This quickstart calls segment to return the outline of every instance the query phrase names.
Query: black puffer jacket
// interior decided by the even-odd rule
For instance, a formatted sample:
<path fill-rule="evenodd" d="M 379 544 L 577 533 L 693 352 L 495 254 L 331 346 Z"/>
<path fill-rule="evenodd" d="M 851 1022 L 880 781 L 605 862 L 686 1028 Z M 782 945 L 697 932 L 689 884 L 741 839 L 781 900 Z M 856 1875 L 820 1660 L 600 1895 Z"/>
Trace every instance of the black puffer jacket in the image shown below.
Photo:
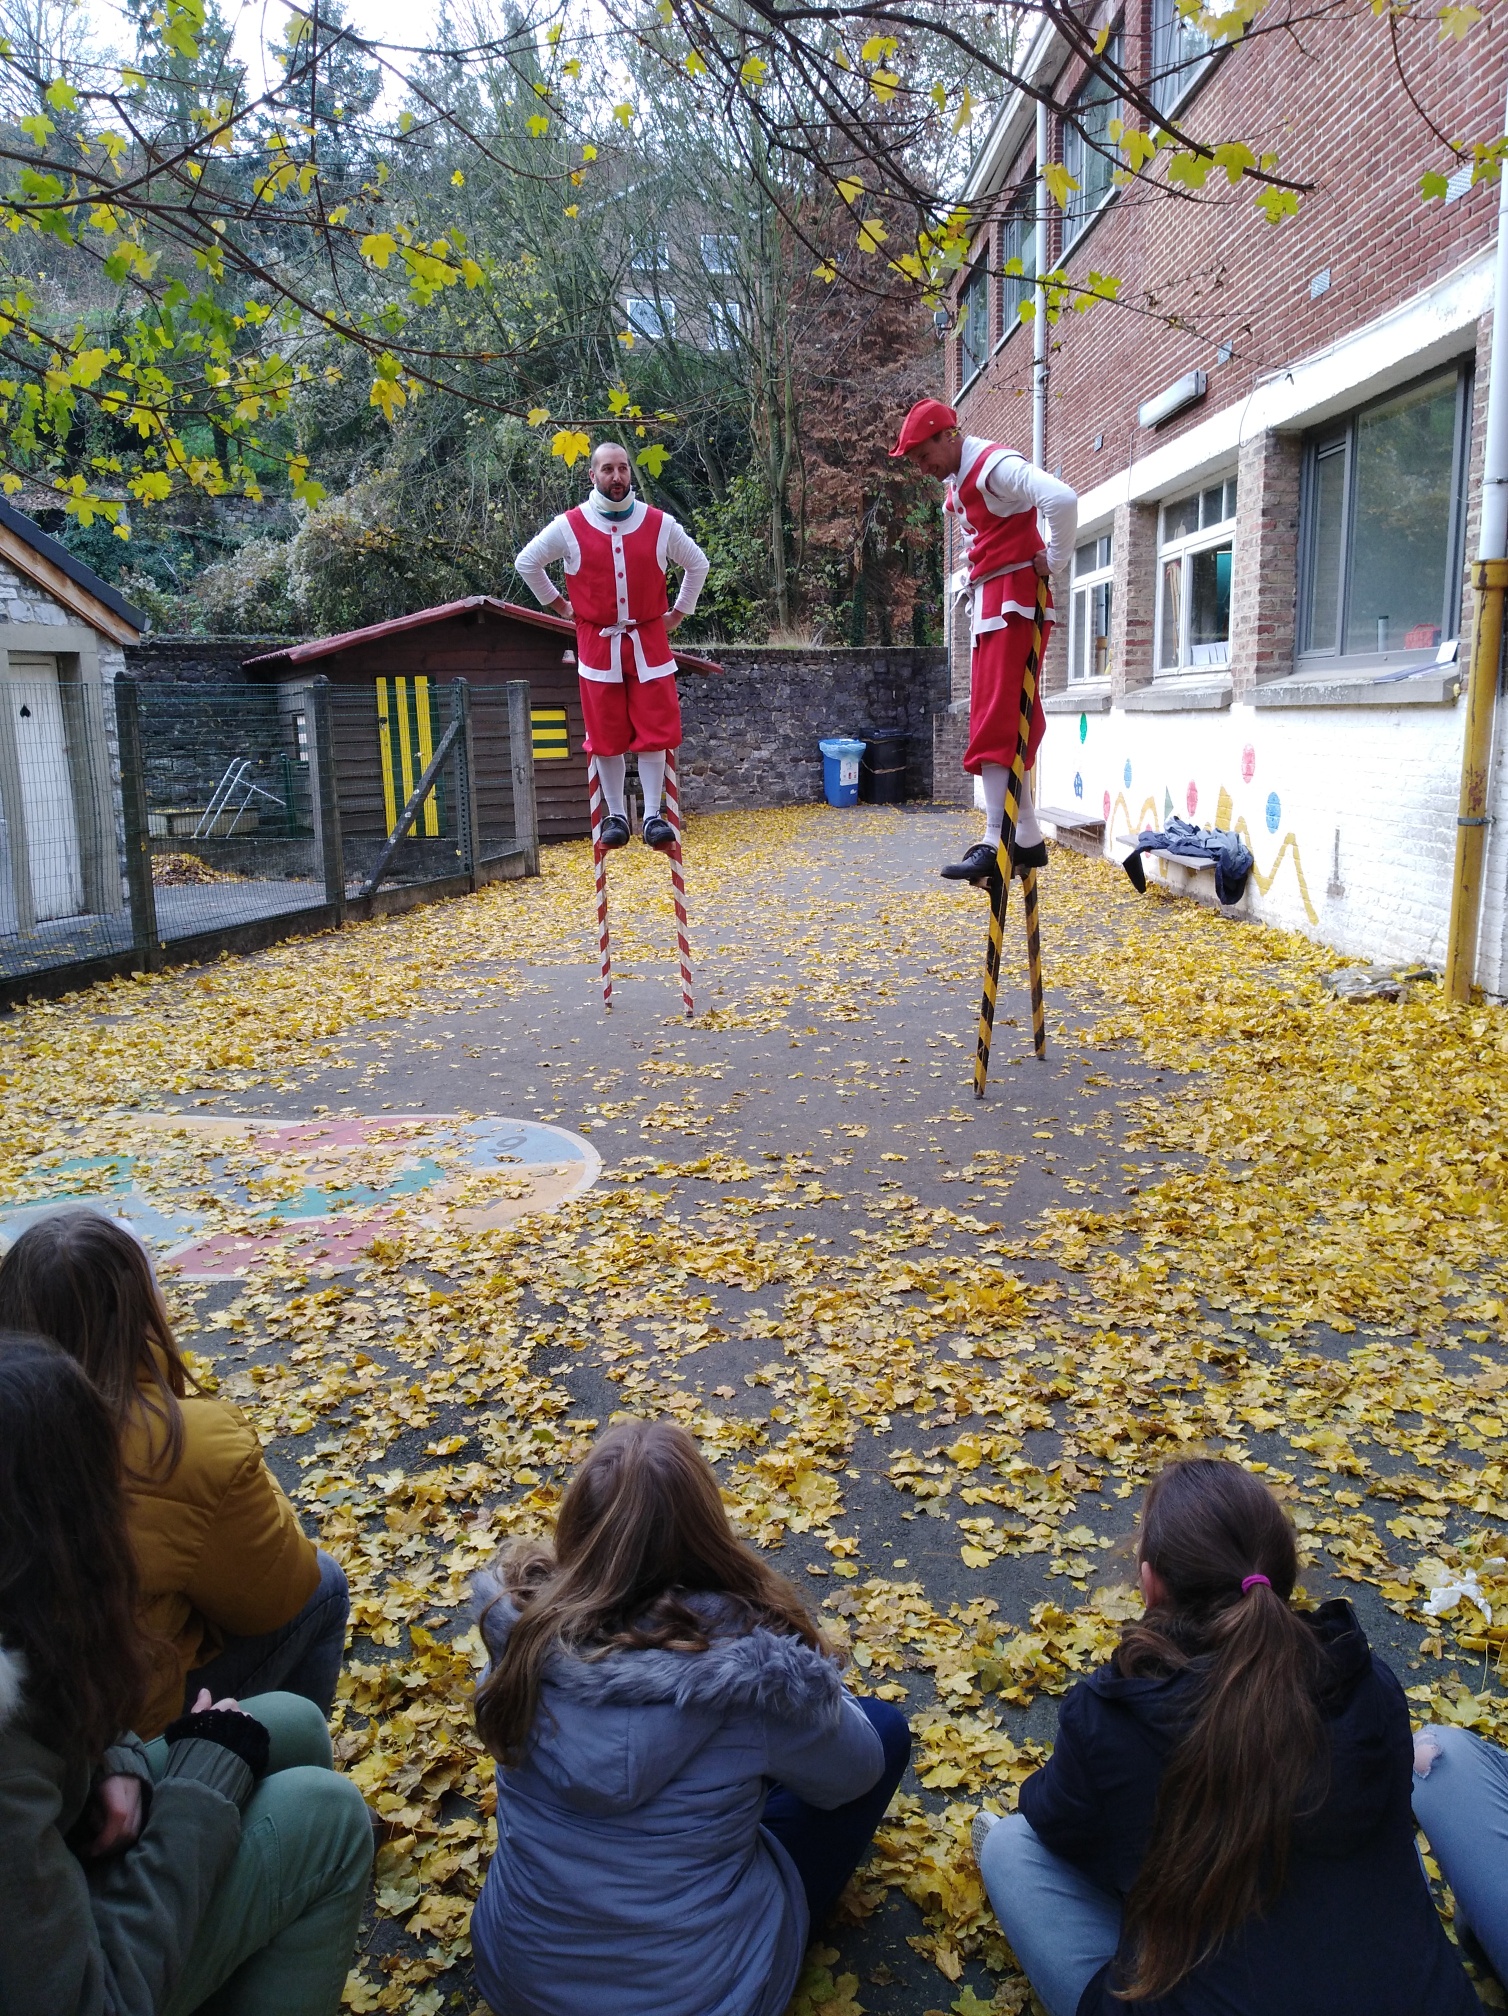
<path fill-rule="evenodd" d="M 1328 1655 L 1323 1709 L 1330 1742 L 1330 1791 L 1318 1811 L 1295 1822 L 1286 1885 L 1268 1914 L 1245 1925 L 1163 1999 L 1128 2004 L 1112 1994 L 1114 1963 L 1092 1978 L 1078 2004 L 1081 2016 L 1293 2016 L 1480 2016 L 1480 2004 L 1439 1922 L 1416 1854 L 1411 1807 L 1412 1742 L 1405 1697 L 1391 1669 L 1373 1656 L 1349 1603 L 1324 1604 L 1311 1619 Z M 1064 1700 L 1054 1756 L 1022 1787 L 1019 1809 L 1045 1845 L 1103 1888 L 1124 1898 L 1148 1848 L 1161 1771 L 1187 1724 L 1198 1666 L 1168 1678 L 1121 1678 L 1108 1666 L 1075 1686 Z"/>

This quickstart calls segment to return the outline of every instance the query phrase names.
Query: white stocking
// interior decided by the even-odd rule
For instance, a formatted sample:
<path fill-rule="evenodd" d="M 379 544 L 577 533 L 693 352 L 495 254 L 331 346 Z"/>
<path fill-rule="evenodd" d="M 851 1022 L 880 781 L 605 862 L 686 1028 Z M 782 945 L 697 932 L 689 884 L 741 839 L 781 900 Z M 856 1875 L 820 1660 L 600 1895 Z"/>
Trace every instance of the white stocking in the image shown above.
<path fill-rule="evenodd" d="M 666 767 L 666 751 L 644 752 L 638 754 L 638 772 L 643 794 L 643 816 L 646 821 L 660 813 Z"/>
<path fill-rule="evenodd" d="M 619 817 L 626 817 L 625 783 L 626 771 L 626 757 L 622 754 L 610 756 L 596 755 L 595 760 L 603 796 L 608 812 Z"/>
<path fill-rule="evenodd" d="M 983 839 L 985 844 L 995 848 L 999 845 L 1010 772 L 1007 766 L 984 763 L 981 772 L 981 782 L 985 805 L 986 824 Z M 1035 815 L 1031 794 L 1031 779 L 1029 775 L 1019 803 L 1016 832 L 1017 843 L 1024 848 L 1039 845 L 1042 837 Z"/>

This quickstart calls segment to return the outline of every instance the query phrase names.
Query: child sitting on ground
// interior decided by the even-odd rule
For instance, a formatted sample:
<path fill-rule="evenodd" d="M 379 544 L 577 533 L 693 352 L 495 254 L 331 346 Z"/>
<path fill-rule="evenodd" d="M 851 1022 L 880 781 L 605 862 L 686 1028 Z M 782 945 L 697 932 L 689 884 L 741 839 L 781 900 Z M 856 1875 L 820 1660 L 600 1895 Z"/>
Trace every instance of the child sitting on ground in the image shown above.
<path fill-rule="evenodd" d="M 822 1925 L 861 1859 L 907 1764 L 911 1740 L 904 1717 L 886 1702 L 852 1697 L 798 1593 L 734 1535 L 711 1470 L 687 1432 L 669 1420 L 624 1422 L 599 1439 L 564 1495 L 552 1545 L 524 1544 L 504 1553 L 479 1586 L 482 1631 L 493 1662 L 477 1694 L 477 1728 L 498 1764 L 498 1846 L 470 1927 L 479 1984 L 496 2016 L 709 2016 L 781 2016 L 794 1989 L 809 1931 Z"/>
<path fill-rule="evenodd" d="M 0 1262 L 0 1326 L 48 1336 L 79 1363 L 107 1404 L 120 1441 L 150 1673 L 136 1728 L 154 1737 L 207 1687 L 214 1697 L 281 1690 L 309 1698 L 328 1718 L 343 1656 L 349 1599 L 343 1570 L 304 1535 L 296 1513 L 267 1468 L 255 1431 L 234 1406 L 196 1391 L 176 1342 L 146 1251 L 128 1229 L 90 1209 L 54 1212 L 28 1226 Z"/>
<path fill-rule="evenodd" d="M 136 1614 L 135 1574 L 120 1478 L 118 1429 L 109 1409 L 76 1363 L 44 1339 L 0 1335 L 0 2009 L 8 2016 L 254 2016 L 336 2016 L 354 1945 L 373 1854 L 369 1814 L 354 1784 L 334 1774 L 325 1720 L 309 1701 L 275 1692 L 242 1704 L 204 1694 L 151 1745 L 131 1736 L 149 1671 Z"/>
<path fill-rule="evenodd" d="M 1294 1532 L 1269 1488 L 1236 1463 L 1200 1459 L 1171 1464 L 1146 1492 L 1139 1556 L 1146 1617 L 1127 1626 L 1111 1664 L 1075 1685 L 1064 1700 L 1052 1759 L 1022 1786 L 1018 1814 L 975 1820 L 975 1846 L 986 1888 L 1007 1937 L 1049 2016 L 1123 2016 L 1127 2005 L 1150 2016 L 1479 2016 L 1479 2002 L 1438 1919 L 1415 1849 L 1410 1800 L 1412 1745 L 1406 1699 L 1392 1671 L 1372 1655 L 1349 1604 L 1332 1600 L 1310 1614 L 1290 1605 L 1298 1568 Z"/>

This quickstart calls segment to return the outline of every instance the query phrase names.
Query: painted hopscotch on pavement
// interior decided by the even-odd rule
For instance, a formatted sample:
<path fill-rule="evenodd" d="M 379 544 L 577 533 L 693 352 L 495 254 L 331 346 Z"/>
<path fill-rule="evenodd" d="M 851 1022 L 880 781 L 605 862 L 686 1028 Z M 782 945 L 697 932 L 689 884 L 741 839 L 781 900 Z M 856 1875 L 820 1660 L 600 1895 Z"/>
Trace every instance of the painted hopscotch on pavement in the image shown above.
<path fill-rule="evenodd" d="M 0 1249 L 37 1217 L 64 1204 L 87 1204 L 123 1221 L 186 1280 L 238 1279 L 272 1257 L 322 1274 L 349 1269 L 373 1240 L 403 1221 L 471 1233 L 506 1226 L 532 1213 L 554 1209 L 590 1188 L 602 1170 L 600 1156 L 586 1140 L 562 1127 L 499 1115 L 346 1115 L 274 1122 L 259 1116 L 164 1113 L 115 1116 L 93 1124 L 76 1148 L 39 1157 L 0 1208 Z"/>

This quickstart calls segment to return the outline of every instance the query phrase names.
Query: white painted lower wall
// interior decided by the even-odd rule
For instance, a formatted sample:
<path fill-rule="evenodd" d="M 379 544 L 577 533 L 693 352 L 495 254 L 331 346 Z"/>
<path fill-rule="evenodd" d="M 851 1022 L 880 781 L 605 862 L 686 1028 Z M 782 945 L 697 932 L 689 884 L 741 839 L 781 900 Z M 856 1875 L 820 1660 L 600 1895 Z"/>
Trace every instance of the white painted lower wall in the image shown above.
<path fill-rule="evenodd" d="M 1121 859 L 1127 838 L 1147 826 L 1161 827 L 1169 813 L 1242 832 L 1256 861 L 1245 904 L 1247 915 L 1302 932 L 1345 953 L 1380 962 L 1445 962 L 1466 702 L 1434 706 L 1254 708 L 1178 713 L 1111 712 L 1051 715 L 1037 766 L 1037 801 L 1106 819 L 1106 854 Z M 1501 762 L 1494 794 L 1499 820 L 1489 847 L 1478 978 L 1491 993 L 1504 992 L 1508 815 Z"/>

